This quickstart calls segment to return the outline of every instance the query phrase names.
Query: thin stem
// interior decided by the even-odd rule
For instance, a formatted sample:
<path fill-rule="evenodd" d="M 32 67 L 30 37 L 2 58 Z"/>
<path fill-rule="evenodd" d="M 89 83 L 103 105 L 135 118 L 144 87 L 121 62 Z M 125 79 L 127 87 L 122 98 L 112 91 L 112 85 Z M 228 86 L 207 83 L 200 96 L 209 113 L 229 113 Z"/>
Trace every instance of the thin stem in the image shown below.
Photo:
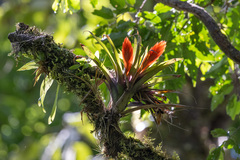
<path fill-rule="evenodd" d="M 140 7 L 135 15 L 136 20 L 135 21 L 136 24 L 138 24 L 140 19 L 140 17 L 138 17 L 138 15 L 142 10 L 144 6 L 147 1 L 148 0 L 143 0 L 143 1 Z"/>

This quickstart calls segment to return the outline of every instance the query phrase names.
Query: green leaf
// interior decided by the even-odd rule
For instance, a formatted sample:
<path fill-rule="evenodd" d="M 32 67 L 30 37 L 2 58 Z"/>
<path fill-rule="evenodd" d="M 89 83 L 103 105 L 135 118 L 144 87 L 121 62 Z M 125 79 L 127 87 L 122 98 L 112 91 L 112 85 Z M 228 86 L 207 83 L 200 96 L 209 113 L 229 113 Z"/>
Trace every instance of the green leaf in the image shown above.
<path fill-rule="evenodd" d="M 33 61 L 31 61 L 27 63 L 17 70 L 18 71 L 22 71 L 34 69 L 38 68 L 38 65 Z"/>
<path fill-rule="evenodd" d="M 184 59 L 180 58 L 174 58 L 172 59 L 171 59 L 167 61 L 165 61 L 155 66 L 153 66 L 149 68 L 142 73 L 141 74 L 140 76 L 141 78 L 136 84 L 137 87 L 139 87 L 144 83 L 155 75 L 162 70 L 178 61 L 182 61 Z"/>
<path fill-rule="evenodd" d="M 80 66 L 80 64 L 74 64 L 76 65 L 71 65 L 73 66 L 69 67 L 70 70 L 74 70 L 79 68 Z"/>
<path fill-rule="evenodd" d="M 57 11 L 60 5 L 61 1 L 62 0 L 55 0 L 53 4 L 52 3 L 52 8 L 54 12 L 58 12 Z"/>
<path fill-rule="evenodd" d="M 61 2 L 61 7 L 59 8 L 62 8 L 64 14 L 65 13 L 69 11 L 69 7 L 68 0 L 61 0 L 62 4 Z"/>
<path fill-rule="evenodd" d="M 120 20 L 117 25 L 117 29 L 121 31 L 126 30 L 128 31 L 128 29 L 134 27 L 135 26 L 135 22 L 134 24 L 131 20 L 126 21 L 122 20 Z"/>
<path fill-rule="evenodd" d="M 227 149 L 231 149 L 237 144 L 233 141 L 235 140 L 229 138 L 229 139 L 224 142 L 224 147 Z"/>
<path fill-rule="evenodd" d="M 207 160 L 223 160 L 222 157 L 222 155 L 224 152 L 222 148 L 223 147 L 219 147 L 211 151 L 207 158 Z"/>
<path fill-rule="evenodd" d="M 92 14 L 99 16 L 106 19 L 112 19 L 114 16 L 112 10 L 103 6 L 101 9 L 102 10 L 94 10 L 94 12 Z"/>
<path fill-rule="evenodd" d="M 116 63 L 117 67 L 117 72 L 119 77 L 122 77 L 122 67 L 118 52 L 113 42 L 109 36 L 107 35 L 106 35 L 109 42 L 115 55 L 115 59 L 114 63 Z"/>
<path fill-rule="evenodd" d="M 229 58 L 228 59 L 229 66 L 230 66 L 233 71 L 234 69 L 234 61 Z"/>
<path fill-rule="evenodd" d="M 227 136 L 228 136 L 228 134 L 225 130 L 220 128 L 217 128 L 213 130 L 212 129 L 211 133 L 213 137 Z"/>
<path fill-rule="evenodd" d="M 196 53 L 196 57 L 202 61 L 207 62 L 214 62 L 216 57 L 212 54 L 202 55 L 204 54 L 195 47 L 196 46 L 191 45 L 189 48 Z"/>
<path fill-rule="evenodd" d="M 48 124 L 51 124 L 55 118 L 57 106 L 58 96 L 60 85 L 59 83 L 58 85 L 55 98 L 54 103 L 51 114 L 50 115 L 48 119 Z"/>
<path fill-rule="evenodd" d="M 136 0 L 126 0 L 127 3 L 133 6 L 136 2 Z"/>
<path fill-rule="evenodd" d="M 228 57 L 223 57 L 221 61 L 217 62 L 213 67 L 212 66 L 208 73 L 212 73 L 215 72 L 223 67 L 223 65 L 226 65 L 228 61 L 227 58 Z"/>
<path fill-rule="evenodd" d="M 98 0 L 90 0 L 90 2 L 93 8 L 95 8 L 98 3 Z"/>
<path fill-rule="evenodd" d="M 111 5 L 115 8 L 120 9 L 124 7 L 125 5 L 125 0 L 110 0 Z"/>
<path fill-rule="evenodd" d="M 45 109 L 44 108 L 44 100 L 47 92 L 51 86 L 53 82 L 53 79 L 52 79 L 47 76 L 42 82 L 40 89 L 40 97 L 38 101 L 38 104 L 40 108 L 42 105 L 43 112 L 46 113 Z"/>
<path fill-rule="evenodd" d="M 234 94 L 230 99 L 226 108 L 226 111 L 228 115 L 233 119 L 231 120 L 234 120 L 236 116 L 240 113 L 240 101 L 237 100 L 237 95 Z"/>
<path fill-rule="evenodd" d="M 81 49 L 79 48 L 75 48 L 73 52 L 76 56 L 77 55 L 86 56 L 85 52 Z"/>
<path fill-rule="evenodd" d="M 157 3 L 154 7 L 154 11 L 155 10 L 159 13 L 164 13 L 170 11 L 172 8 L 168 6 L 161 3 Z"/>
<path fill-rule="evenodd" d="M 114 69 L 115 70 L 117 75 L 119 75 L 118 70 L 119 67 L 120 69 L 120 66 L 115 65 L 119 62 L 115 62 L 114 58 L 113 57 L 110 52 L 106 46 L 101 40 L 100 38 L 95 36 L 91 31 L 90 33 L 97 41 L 106 52 L 108 56 L 109 57 Z M 113 46 L 114 48 L 114 44 L 111 42 Z M 117 52 L 116 50 L 115 52 Z M 109 39 L 110 41 L 110 38 Z"/>
<path fill-rule="evenodd" d="M 151 20 L 151 22 L 157 24 L 155 23 L 160 23 L 161 21 L 160 17 L 153 13 L 152 12 L 144 11 L 145 17 L 147 19 Z"/>
<path fill-rule="evenodd" d="M 133 52 L 135 56 L 134 59 L 130 72 L 130 74 L 136 73 L 136 72 L 140 66 L 140 53 L 142 49 L 141 42 L 142 44 L 142 40 L 140 35 L 138 34 L 137 36 L 139 37 L 135 38 L 134 39 L 134 43 Z"/>
<path fill-rule="evenodd" d="M 76 11 L 80 10 L 80 0 L 68 0 L 69 7 L 70 11 L 75 12 L 78 12 Z M 70 13 L 71 13 L 72 12 L 70 12 Z"/>
<path fill-rule="evenodd" d="M 211 106 L 211 111 L 215 110 L 218 106 L 218 105 L 222 103 L 224 99 L 224 95 L 225 94 L 222 93 L 218 94 L 212 97 Z"/>
<path fill-rule="evenodd" d="M 81 45 L 83 49 L 89 58 L 91 58 L 103 73 L 108 81 L 111 82 L 111 77 L 112 79 L 111 75 L 108 70 L 100 60 L 86 47 L 87 46 Z"/>
<path fill-rule="evenodd" d="M 228 95 L 233 89 L 233 87 L 231 83 L 230 85 L 228 81 L 223 82 L 225 83 L 220 84 L 221 89 L 220 87 L 217 92 L 218 92 L 217 94 L 212 97 L 211 105 L 211 109 L 212 111 L 216 109 L 217 108 L 219 104 L 221 104 L 224 100 L 225 95 Z"/>
<path fill-rule="evenodd" d="M 80 0 L 55 0 L 53 4 L 52 3 L 52 8 L 55 13 L 56 13 L 59 8 L 61 8 L 62 9 L 64 13 L 69 12 L 71 15 L 74 12 L 78 12 L 76 11 L 80 10 Z"/>
<path fill-rule="evenodd" d="M 122 44 L 127 35 L 127 31 L 122 30 L 118 32 L 112 32 L 109 34 L 109 38 L 110 36 L 111 38 L 114 43 L 114 44 L 117 48 L 121 46 L 122 46 Z"/>

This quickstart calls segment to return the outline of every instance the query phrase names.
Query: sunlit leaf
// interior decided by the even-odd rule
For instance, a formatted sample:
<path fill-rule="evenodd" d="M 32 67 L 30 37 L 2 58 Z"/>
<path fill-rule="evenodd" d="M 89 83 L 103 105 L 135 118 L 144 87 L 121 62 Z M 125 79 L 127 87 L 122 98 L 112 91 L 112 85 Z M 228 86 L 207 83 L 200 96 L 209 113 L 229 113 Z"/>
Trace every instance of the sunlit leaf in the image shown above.
<path fill-rule="evenodd" d="M 94 9 L 98 3 L 98 0 L 90 0 L 90 2 L 93 7 Z"/>
<path fill-rule="evenodd" d="M 52 80 L 51 78 L 47 76 L 42 82 L 40 89 L 40 97 L 38 101 L 38 104 L 40 108 L 42 105 L 43 112 L 46 113 L 45 109 L 44 108 L 44 100 L 47 92 L 51 86 L 53 82 L 53 78 Z"/>
<path fill-rule="evenodd" d="M 40 70 L 36 70 L 35 76 L 36 75 L 34 79 L 35 79 L 34 83 L 34 87 L 36 83 L 37 83 L 41 76 Z"/>
<path fill-rule="evenodd" d="M 74 12 L 78 12 L 76 11 L 80 10 L 80 0 L 55 0 L 53 4 L 52 3 L 52 8 L 55 13 L 56 13 L 59 8 L 63 10 L 64 13 L 69 12 L 71 15 Z"/>
<path fill-rule="evenodd" d="M 59 83 L 58 85 L 55 98 L 53 107 L 50 115 L 48 119 L 48 124 L 51 124 L 55 118 L 57 106 L 58 96 L 60 85 Z"/>
<path fill-rule="evenodd" d="M 83 49 L 89 58 L 91 58 L 103 73 L 108 81 L 111 81 L 111 73 L 110 75 L 109 71 L 104 65 L 95 55 L 95 54 L 92 53 L 86 46 L 82 45 L 81 45 Z"/>
<path fill-rule="evenodd" d="M 31 61 L 27 63 L 17 70 L 18 71 L 22 71 L 34 69 L 38 68 L 38 65 L 33 61 Z"/>
<path fill-rule="evenodd" d="M 80 0 L 68 0 L 69 6 L 70 11 L 74 12 L 78 12 L 76 11 L 80 10 Z"/>
<path fill-rule="evenodd" d="M 168 6 L 161 3 L 157 3 L 154 7 L 154 11 L 155 10 L 159 13 L 164 13 L 170 11 L 172 8 Z"/>
<path fill-rule="evenodd" d="M 155 14 L 151 12 L 145 11 L 144 13 L 146 18 L 150 20 L 151 20 L 152 23 L 160 23 L 161 22 L 161 18 Z"/>
<path fill-rule="evenodd" d="M 224 142 L 224 147 L 227 149 L 231 149 L 236 145 L 237 145 L 234 141 L 233 139 L 229 138 L 228 140 Z"/>
<path fill-rule="evenodd" d="M 115 62 L 117 66 L 117 70 L 118 70 L 117 72 L 121 78 L 122 74 L 122 67 L 118 52 L 113 42 L 109 36 L 107 35 L 106 35 L 109 42 L 111 46 L 115 56 Z"/>
<path fill-rule="evenodd" d="M 81 49 L 79 48 L 75 48 L 73 52 L 76 56 L 77 55 L 86 56 L 85 52 Z"/>
<path fill-rule="evenodd" d="M 64 14 L 65 13 L 69 11 L 69 5 L 68 0 L 61 0 L 61 7 L 59 8 L 62 8 Z"/>
<path fill-rule="evenodd" d="M 121 74 L 121 71 L 119 71 L 120 70 L 120 64 L 119 66 L 115 65 L 119 63 L 116 61 L 115 60 L 112 55 L 111 53 L 106 46 L 101 40 L 100 38 L 95 36 L 91 31 L 90 33 L 97 41 L 106 52 L 108 56 L 109 57 L 114 69 L 115 70 L 117 75 L 122 75 L 120 74 L 118 72 L 118 70 Z M 116 57 L 116 53 L 117 54 L 119 54 L 116 52 L 118 51 L 114 51 Z M 110 45 L 113 45 L 112 47 L 114 47 L 114 45 L 113 43 Z M 117 56 L 116 59 L 117 57 L 118 61 L 119 61 L 118 55 Z M 107 39 L 111 41 L 111 39 L 109 38 Z"/>
<path fill-rule="evenodd" d="M 138 69 L 140 67 L 140 63 L 141 59 L 140 58 L 140 54 L 142 47 L 141 45 L 142 41 L 142 40 L 139 34 L 137 36 L 139 37 L 135 38 L 134 39 L 134 43 L 133 52 L 135 56 L 134 59 L 132 67 L 130 71 L 130 74 L 135 73 Z M 146 50 L 148 50 L 147 48 L 149 47 L 146 47 Z"/>
<path fill-rule="evenodd" d="M 228 59 L 228 62 L 232 70 L 234 70 L 234 64 L 233 59 L 232 61 L 229 57 Z"/>
<path fill-rule="evenodd" d="M 136 2 L 136 0 L 126 0 L 127 3 L 133 6 Z"/>
<path fill-rule="evenodd" d="M 61 1 L 62 0 L 55 0 L 53 4 L 52 3 L 52 8 L 54 12 L 58 12 L 57 11 L 60 5 Z"/>
<path fill-rule="evenodd" d="M 141 77 L 141 79 L 137 82 L 136 86 L 140 86 L 155 75 L 162 70 L 178 61 L 184 60 L 181 58 L 175 58 L 167 61 L 165 61 L 157 65 L 151 67 L 146 70 L 140 75 Z"/>

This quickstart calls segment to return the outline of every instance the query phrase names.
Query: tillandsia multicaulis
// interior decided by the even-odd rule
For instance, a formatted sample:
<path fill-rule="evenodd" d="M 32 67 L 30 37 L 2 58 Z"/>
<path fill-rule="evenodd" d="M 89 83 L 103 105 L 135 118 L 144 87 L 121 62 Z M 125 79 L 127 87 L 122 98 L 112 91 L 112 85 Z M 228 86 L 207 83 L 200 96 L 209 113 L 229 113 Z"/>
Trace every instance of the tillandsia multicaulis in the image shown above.
<path fill-rule="evenodd" d="M 136 110 L 143 109 L 150 110 L 157 124 L 160 124 L 161 119 L 161 115 L 167 112 L 170 107 L 179 107 L 183 105 L 169 104 L 166 99 L 164 95 L 165 93 L 176 92 L 172 90 L 167 90 L 151 89 L 157 83 L 151 80 L 155 75 L 165 68 L 178 61 L 183 60 L 180 58 L 176 58 L 153 65 L 157 60 L 163 53 L 166 46 L 166 42 L 164 41 L 157 42 L 154 46 L 147 50 L 142 53 L 141 37 L 134 38 L 134 47 L 128 38 L 126 37 L 123 43 L 121 53 L 118 52 L 109 36 L 106 36 L 108 40 L 112 47 L 113 53 L 108 50 L 104 43 L 100 39 L 90 32 L 106 52 L 111 61 L 115 73 L 113 75 L 104 65 L 88 48 L 83 45 L 81 46 L 86 53 L 96 64 L 105 76 L 105 82 L 107 86 L 111 96 L 108 109 L 120 114 L 120 116 L 124 116 L 128 113 L 132 112 Z M 172 75 L 163 75 L 157 77 L 157 82 L 180 77 L 180 75 L 170 74 Z M 121 61 L 119 54 L 122 54 L 122 58 L 123 64 Z M 132 98 L 135 102 L 129 103 Z"/>
<path fill-rule="evenodd" d="M 106 36 L 114 52 L 110 52 L 106 46 L 101 40 L 93 34 L 92 35 L 105 50 L 113 66 L 113 70 L 109 70 L 86 46 L 82 45 L 82 47 L 89 57 L 96 63 L 97 67 L 89 65 L 89 58 L 81 56 L 77 56 L 69 50 L 64 48 L 60 44 L 55 43 L 52 36 L 41 32 L 35 27 L 30 27 L 22 23 L 19 23 L 15 32 L 9 34 L 8 38 L 12 44 L 13 49 L 12 53 L 15 58 L 25 57 L 32 60 L 18 70 L 38 69 L 36 71 L 35 83 L 43 72 L 46 76 L 40 88 L 40 94 L 39 105 L 44 109 L 44 100 L 47 92 L 55 79 L 58 83 L 55 100 L 49 119 L 49 123 L 52 123 L 56 113 L 59 85 L 65 86 L 66 90 L 75 94 L 82 100 L 84 108 L 81 112 L 85 112 L 90 120 L 94 125 L 94 129 L 103 147 L 105 156 L 117 157 L 122 153 L 134 159 L 164 159 L 168 156 L 157 150 L 152 146 L 146 145 L 140 141 L 130 137 L 126 137 L 121 131 L 118 123 L 120 118 L 136 110 L 144 109 L 151 111 L 155 119 L 156 123 L 160 123 L 162 114 L 166 113 L 172 107 L 177 107 L 182 105 L 170 104 L 163 94 L 176 91 L 168 90 L 161 90 L 152 88 L 157 83 L 165 80 L 179 77 L 179 75 L 156 75 L 159 71 L 182 59 L 176 58 L 162 62 L 153 64 L 163 53 L 166 46 L 166 42 L 162 41 L 153 46 L 150 50 L 142 51 L 141 37 L 134 38 L 134 42 L 133 46 L 127 37 L 123 43 L 122 51 L 117 50 L 109 36 Z M 108 89 L 111 99 L 106 105 L 103 101 L 98 86 L 105 83 Z M 119 56 L 122 55 L 122 60 Z"/>

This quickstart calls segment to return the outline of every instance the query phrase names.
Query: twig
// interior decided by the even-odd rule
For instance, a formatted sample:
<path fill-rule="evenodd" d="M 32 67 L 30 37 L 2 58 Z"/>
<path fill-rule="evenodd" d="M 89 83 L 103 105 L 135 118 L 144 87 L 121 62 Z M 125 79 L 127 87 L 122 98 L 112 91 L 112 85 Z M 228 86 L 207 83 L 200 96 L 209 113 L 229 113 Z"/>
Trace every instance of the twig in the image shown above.
<path fill-rule="evenodd" d="M 136 17 L 135 23 L 138 24 L 140 19 L 140 17 L 138 17 L 138 15 L 142 10 L 144 6 L 147 1 L 148 0 L 143 0 L 143 1 L 136 14 L 135 15 L 135 19 Z"/>

